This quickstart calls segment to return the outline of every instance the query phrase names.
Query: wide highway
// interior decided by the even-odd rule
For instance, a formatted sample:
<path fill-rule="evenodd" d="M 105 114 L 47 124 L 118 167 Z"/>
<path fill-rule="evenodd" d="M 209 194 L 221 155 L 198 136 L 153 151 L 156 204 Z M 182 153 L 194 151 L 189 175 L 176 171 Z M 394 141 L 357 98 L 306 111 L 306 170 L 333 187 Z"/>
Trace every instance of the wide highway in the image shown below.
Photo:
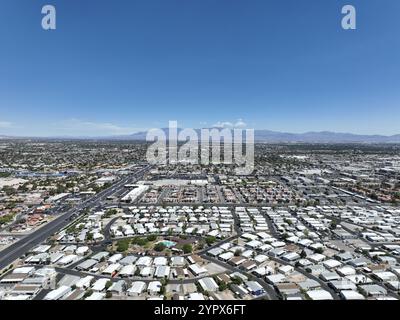
<path fill-rule="evenodd" d="M 0 252 L 0 270 L 6 267 L 14 261 L 29 252 L 33 248 L 44 241 L 49 237 L 71 223 L 70 218 L 76 214 L 78 215 L 83 209 L 95 207 L 102 201 L 122 188 L 127 184 L 133 183 L 142 178 L 144 174 L 150 170 L 152 166 L 148 165 L 134 173 L 127 176 L 118 181 L 108 188 L 100 192 L 94 196 L 86 200 L 72 209 L 62 214 L 58 217 L 37 230 L 15 242 Z"/>

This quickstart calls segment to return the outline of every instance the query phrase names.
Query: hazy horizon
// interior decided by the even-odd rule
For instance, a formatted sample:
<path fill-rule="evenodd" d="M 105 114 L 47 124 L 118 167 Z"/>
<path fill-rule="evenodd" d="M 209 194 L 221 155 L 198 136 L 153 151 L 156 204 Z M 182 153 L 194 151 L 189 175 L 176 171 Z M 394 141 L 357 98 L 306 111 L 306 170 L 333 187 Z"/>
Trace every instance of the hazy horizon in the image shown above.
<path fill-rule="evenodd" d="M 152 129 L 169 129 L 165 126 L 161 126 L 160 128 L 146 128 L 136 131 L 124 134 L 86 134 L 88 135 L 80 134 L 65 134 L 43 135 L 14 135 L 0 134 L 0 137 L 21 138 L 103 138 L 124 137 L 133 136 L 137 134 L 144 133 Z M 256 131 L 254 132 L 267 131 L 284 134 L 302 135 L 314 133 L 316 134 L 323 133 L 342 134 L 346 134 L 358 136 L 381 136 L 385 137 L 398 136 L 400 135 L 400 131 L 396 134 L 384 134 L 376 133 L 366 134 L 362 134 L 351 132 L 343 132 L 326 130 L 320 131 L 315 131 L 311 130 L 302 132 L 298 132 L 280 131 L 265 129 L 253 129 Z M 245 130 L 254 128 L 243 127 L 228 127 L 210 126 L 212 127 L 207 127 L 189 128 L 194 130 L 209 129 L 215 128 L 221 130 L 226 128 L 231 129 L 240 129 Z M 177 129 L 185 129 L 188 127 L 181 126 Z"/>

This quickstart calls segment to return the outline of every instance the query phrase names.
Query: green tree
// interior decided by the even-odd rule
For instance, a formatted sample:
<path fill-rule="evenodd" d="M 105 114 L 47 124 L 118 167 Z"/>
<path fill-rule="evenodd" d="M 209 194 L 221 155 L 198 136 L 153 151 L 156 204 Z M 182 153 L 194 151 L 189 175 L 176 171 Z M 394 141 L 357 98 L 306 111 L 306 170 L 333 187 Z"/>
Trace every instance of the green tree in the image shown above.
<path fill-rule="evenodd" d="M 154 250 L 158 252 L 162 252 L 166 247 L 163 243 L 158 243 L 154 246 Z"/>
<path fill-rule="evenodd" d="M 219 291 L 225 291 L 228 287 L 226 283 L 224 282 L 220 282 L 219 287 Z"/>
<path fill-rule="evenodd" d="M 119 240 L 117 243 L 117 251 L 120 252 L 124 252 L 128 250 L 129 249 L 130 241 L 127 239 L 122 239 L 124 240 Z"/>
<path fill-rule="evenodd" d="M 237 285 L 241 285 L 243 282 L 243 281 L 240 277 L 236 276 L 232 278 L 232 282 Z"/>
<path fill-rule="evenodd" d="M 14 215 L 13 214 L 9 214 L 7 215 L 1 216 L 0 219 L 0 225 L 6 224 L 12 222 L 14 217 Z"/>
<path fill-rule="evenodd" d="M 106 290 L 110 288 L 112 285 L 113 284 L 111 280 L 109 282 L 108 280 L 105 286 Z"/>
<path fill-rule="evenodd" d="M 84 299 L 92 295 L 93 294 L 93 290 L 92 289 L 88 289 L 90 290 L 86 291 L 83 297 Z"/>
<path fill-rule="evenodd" d="M 136 240 L 136 244 L 140 246 L 145 246 L 148 242 L 147 238 L 137 238 Z"/>
<path fill-rule="evenodd" d="M 182 248 L 183 252 L 186 254 L 191 253 L 193 250 L 193 248 L 191 244 L 184 244 Z"/>
<path fill-rule="evenodd" d="M 207 244 L 209 245 L 213 245 L 211 244 L 215 243 L 216 239 L 214 236 L 208 236 L 207 238 L 206 236 L 206 240 L 205 238 Z"/>
<path fill-rule="evenodd" d="M 324 250 L 322 247 L 320 247 L 316 249 L 315 252 L 321 254 L 325 251 Z"/>

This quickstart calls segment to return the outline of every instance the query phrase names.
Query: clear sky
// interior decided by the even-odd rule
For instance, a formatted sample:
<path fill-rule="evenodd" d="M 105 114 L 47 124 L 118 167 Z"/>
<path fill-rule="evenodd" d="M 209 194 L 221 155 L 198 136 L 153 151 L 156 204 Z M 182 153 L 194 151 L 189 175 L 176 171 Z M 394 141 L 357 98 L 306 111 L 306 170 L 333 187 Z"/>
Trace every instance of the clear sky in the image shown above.
<path fill-rule="evenodd" d="M 400 133 L 400 0 L 119 0 L 0 0 L 0 135 L 104 135 L 125 134 L 148 128 L 168 126 L 168 120 L 177 120 L 180 127 L 208 127 L 217 124 L 231 123 L 252 128 L 291 132 L 324 131 L 390 134 Z M 41 7 L 46 4 L 54 4 L 57 10 L 57 31 L 44 31 L 41 27 Z M 344 4 L 353 4 L 357 10 L 357 30 L 346 31 L 341 28 L 341 9 Z"/>

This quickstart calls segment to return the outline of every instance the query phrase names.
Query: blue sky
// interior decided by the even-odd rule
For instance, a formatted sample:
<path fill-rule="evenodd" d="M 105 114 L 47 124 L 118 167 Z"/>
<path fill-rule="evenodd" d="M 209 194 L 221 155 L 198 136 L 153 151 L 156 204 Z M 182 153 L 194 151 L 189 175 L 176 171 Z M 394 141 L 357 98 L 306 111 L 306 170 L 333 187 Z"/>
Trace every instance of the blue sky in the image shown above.
<path fill-rule="evenodd" d="M 331 130 L 344 132 L 391 134 L 400 133 L 400 1 L 396 0 L 168 0 L 45 0 L 2 0 L 0 4 L 0 135 L 105 135 L 124 134 L 148 128 L 167 126 L 169 120 L 177 120 L 180 127 L 206 127 L 218 124 L 246 126 L 250 128 L 295 132 Z M 57 31 L 41 30 L 41 7 L 46 4 L 54 4 L 57 10 Z M 357 30 L 346 31 L 341 28 L 341 9 L 344 4 L 353 4 L 357 10 Z"/>

